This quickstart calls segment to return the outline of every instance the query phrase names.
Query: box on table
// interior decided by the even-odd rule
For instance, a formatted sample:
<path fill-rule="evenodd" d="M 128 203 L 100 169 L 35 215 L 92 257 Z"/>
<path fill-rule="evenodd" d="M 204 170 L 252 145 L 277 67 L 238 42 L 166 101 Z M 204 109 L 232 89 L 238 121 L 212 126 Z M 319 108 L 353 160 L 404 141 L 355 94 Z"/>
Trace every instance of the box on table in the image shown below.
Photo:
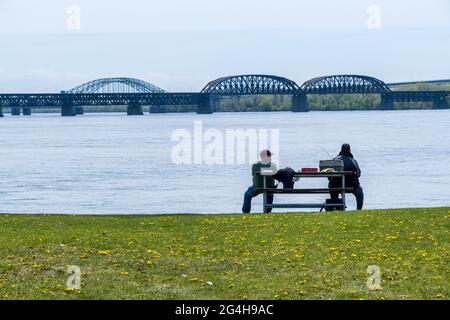
<path fill-rule="evenodd" d="M 342 172 L 344 169 L 344 164 L 343 160 L 323 160 L 321 161 L 320 162 L 320 170 L 322 171 L 326 169 L 333 169 L 337 172 Z"/>

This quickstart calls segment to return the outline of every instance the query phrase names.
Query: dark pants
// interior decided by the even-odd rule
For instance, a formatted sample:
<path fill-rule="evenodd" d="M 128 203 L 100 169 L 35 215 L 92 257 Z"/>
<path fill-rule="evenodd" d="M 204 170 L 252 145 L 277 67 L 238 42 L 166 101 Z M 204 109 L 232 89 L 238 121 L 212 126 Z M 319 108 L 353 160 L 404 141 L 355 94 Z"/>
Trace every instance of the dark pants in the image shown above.
<path fill-rule="evenodd" d="M 242 208 L 242 212 L 245 213 L 250 213 L 251 211 L 251 203 L 253 198 L 256 197 L 262 193 L 260 192 L 256 192 L 253 187 L 249 187 L 244 196 L 244 203 Z M 268 202 L 268 204 L 273 204 L 273 200 L 274 198 L 273 194 L 268 194 L 267 200 Z M 270 208 L 267 213 L 271 212 Z"/>
<path fill-rule="evenodd" d="M 357 210 L 361 210 L 363 209 L 364 199 L 364 195 L 363 188 L 360 186 L 356 188 L 353 193 L 356 199 L 357 205 Z M 331 195 L 331 199 L 336 200 L 339 198 L 339 194 L 341 193 L 331 192 L 330 195 Z"/>

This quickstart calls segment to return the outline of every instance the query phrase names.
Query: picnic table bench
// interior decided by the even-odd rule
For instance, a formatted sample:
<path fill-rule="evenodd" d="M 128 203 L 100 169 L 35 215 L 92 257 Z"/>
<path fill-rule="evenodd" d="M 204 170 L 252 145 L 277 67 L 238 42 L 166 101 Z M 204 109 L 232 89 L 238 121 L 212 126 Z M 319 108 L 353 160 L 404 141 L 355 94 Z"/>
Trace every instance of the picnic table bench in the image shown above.
<path fill-rule="evenodd" d="M 312 208 L 341 207 L 344 212 L 347 208 L 346 203 L 346 193 L 353 193 L 354 189 L 352 188 L 345 188 L 345 184 L 346 176 L 350 176 L 354 173 L 348 171 L 336 172 L 299 172 L 295 173 L 294 178 L 339 178 L 342 182 L 342 188 L 314 188 L 300 189 L 296 188 L 292 189 L 283 189 L 267 188 L 267 177 L 272 176 L 274 172 L 262 171 L 261 175 L 263 178 L 263 189 L 256 189 L 257 192 L 263 193 L 263 207 L 264 213 L 268 213 L 270 209 L 280 208 L 284 209 L 291 208 L 295 209 Z M 330 194 L 330 192 L 336 192 L 342 194 L 342 203 L 306 203 L 284 204 L 268 204 L 268 194 Z"/>

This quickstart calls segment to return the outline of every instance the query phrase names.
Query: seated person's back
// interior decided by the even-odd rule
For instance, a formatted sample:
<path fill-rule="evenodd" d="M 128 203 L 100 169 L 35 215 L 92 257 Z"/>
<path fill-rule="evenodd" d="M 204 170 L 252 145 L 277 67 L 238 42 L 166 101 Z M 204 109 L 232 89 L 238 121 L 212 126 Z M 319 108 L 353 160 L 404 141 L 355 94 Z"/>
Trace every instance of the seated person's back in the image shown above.
<path fill-rule="evenodd" d="M 348 171 L 354 173 L 350 176 L 346 176 L 345 185 L 346 188 L 353 188 L 353 194 L 355 195 L 357 203 L 357 209 L 360 210 L 363 208 L 364 200 L 364 192 L 360 184 L 359 178 L 361 177 L 361 171 L 358 162 L 354 158 L 349 144 L 343 144 L 340 153 L 334 160 L 342 160 L 344 163 L 344 171 Z M 342 183 L 341 179 L 330 179 L 329 188 L 342 188 Z M 337 200 L 340 193 L 334 191 L 330 193 L 332 200 Z"/>
<path fill-rule="evenodd" d="M 251 213 L 251 203 L 253 198 L 262 193 L 259 189 L 264 189 L 264 178 L 267 182 L 266 187 L 269 188 L 276 188 L 275 183 L 273 175 L 277 173 L 277 167 L 272 161 L 272 153 L 268 150 L 263 150 L 260 154 L 262 161 L 255 163 L 252 167 L 252 179 L 253 183 L 251 187 L 249 187 L 244 196 L 244 201 L 242 209 L 243 213 Z M 271 204 L 273 203 L 273 194 L 268 194 L 268 203 Z M 268 175 L 261 175 L 261 172 L 266 170 L 271 173 Z"/>
<path fill-rule="evenodd" d="M 263 170 L 269 170 L 273 172 L 274 175 L 277 171 L 277 169 L 276 165 L 271 162 L 265 163 L 261 161 L 260 161 L 252 165 L 253 185 L 254 189 L 262 189 L 263 187 L 263 182 L 264 176 L 260 175 Z M 266 178 L 267 184 L 267 188 L 275 188 L 275 181 L 272 175 L 267 175 Z"/>

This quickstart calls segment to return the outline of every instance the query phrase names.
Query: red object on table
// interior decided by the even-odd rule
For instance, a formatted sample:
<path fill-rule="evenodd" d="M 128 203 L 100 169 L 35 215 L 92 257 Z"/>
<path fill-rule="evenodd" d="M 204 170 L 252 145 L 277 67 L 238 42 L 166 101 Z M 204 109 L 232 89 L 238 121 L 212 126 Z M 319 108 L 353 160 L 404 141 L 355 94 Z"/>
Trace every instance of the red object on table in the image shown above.
<path fill-rule="evenodd" d="M 301 171 L 303 173 L 317 173 L 319 171 L 318 168 L 302 168 Z"/>

